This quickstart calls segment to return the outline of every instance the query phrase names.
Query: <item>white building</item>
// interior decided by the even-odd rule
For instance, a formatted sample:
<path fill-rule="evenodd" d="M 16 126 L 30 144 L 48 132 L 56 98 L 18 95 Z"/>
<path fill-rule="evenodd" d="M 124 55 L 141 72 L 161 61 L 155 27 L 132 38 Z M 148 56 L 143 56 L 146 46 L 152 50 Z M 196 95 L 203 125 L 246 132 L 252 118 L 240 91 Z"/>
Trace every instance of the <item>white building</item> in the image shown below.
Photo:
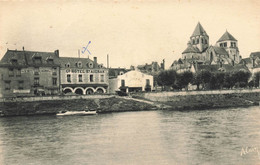
<path fill-rule="evenodd" d="M 126 74 L 120 75 L 116 78 L 112 79 L 109 80 L 109 89 L 110 93 L 115 93 L 115 91 L 119 91 L 120 90 L 126 92 L 126 93 L 130 92 L 139 91 L 149 91 L 153 90 L 154 87 L 153 82 L 153 76 L 145 74 L 139 71 L 134 70 L 130 71 L 125 73 Z"/>

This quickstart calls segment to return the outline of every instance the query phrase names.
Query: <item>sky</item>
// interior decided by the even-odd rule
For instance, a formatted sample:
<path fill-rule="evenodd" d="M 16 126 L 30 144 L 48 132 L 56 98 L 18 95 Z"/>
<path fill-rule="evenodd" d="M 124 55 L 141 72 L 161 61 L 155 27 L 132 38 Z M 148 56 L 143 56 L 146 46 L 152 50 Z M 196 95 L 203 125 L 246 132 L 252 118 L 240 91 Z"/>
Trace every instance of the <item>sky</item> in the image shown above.
<path fill-rule="evenodd" d="M 80 57 L 97 57 L 98 62 L 107 66 L 107 54 L 109 54 L 109 67 L 124 67 L 128 68 L 132 65 L 136 66 L 154 61 L 161 62 L 164 58 L 166 63 L 166 68 L 170 67 L 173 61 L 181 58 L 182 53 L 186 48 L 189 39 L 199 21 L 209 36 L 209 43 L 214 46 L 216 41 L 224 34 L 226 30 L 234 36 L 238 41 L 238 46 L 240 51 L 240 55 L 244 58 L 249 57 L 251 52 L 260 51 L 260 1 L 256 0 L 190 0 L 169 1 L 167 0 L 133 0 L 113 1 L 103 0 L 81 1 L 27 1 L 14 2 L 8 1 L 0 1 L 0 57 L 1 59 L 8 49 L 15 50 L 22 50 L 22 46 L 26 50 L 33 51 L 52 52 L 59 49 L 60 56 L 67 57 L 78 57 L 78 49 L 81 52 Z M 89 51 L 82 52 L 86 46 Z"/>

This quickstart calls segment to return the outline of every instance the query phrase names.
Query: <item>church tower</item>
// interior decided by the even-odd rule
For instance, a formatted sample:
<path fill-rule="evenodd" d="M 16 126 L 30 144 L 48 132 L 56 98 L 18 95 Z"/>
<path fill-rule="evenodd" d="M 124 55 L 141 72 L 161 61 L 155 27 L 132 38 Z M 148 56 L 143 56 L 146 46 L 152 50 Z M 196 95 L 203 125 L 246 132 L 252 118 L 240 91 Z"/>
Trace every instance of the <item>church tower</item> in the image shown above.
<path fill-rule="evenodd" d="M 237 40 L 227 31 L 226 31 L 217 42 L 217 44 L 219 47 L 223 47 L 226 51 L 228 54 L 229 58 L 237 64 L 239 63 L 241 59 L 240 58 L 239 51 L 237 43 Z"/>
<path fill-rule="evenodd" d="M 204 29 L 201 25 L 199 21 L 193 33 L 190 38 L 190 42 L 192 46 L 196 47 L 201 51 L 199 52 L 204 52 L 209 46 L 209 37 Z"/>

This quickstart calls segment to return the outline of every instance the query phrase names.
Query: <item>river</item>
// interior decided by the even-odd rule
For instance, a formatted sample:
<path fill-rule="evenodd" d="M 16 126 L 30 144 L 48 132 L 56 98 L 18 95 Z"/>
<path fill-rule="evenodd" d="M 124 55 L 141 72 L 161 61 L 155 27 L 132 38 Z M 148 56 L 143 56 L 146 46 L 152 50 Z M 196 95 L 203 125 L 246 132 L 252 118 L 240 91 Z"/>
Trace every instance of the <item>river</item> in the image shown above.
<path fill-rule="evenodd" d="M 94 116 L 65 116 L 61 117 L 51 116 L 30 116 L 10 117 L 0 118 L 0 164 L 14 165 L 18 164 L 25 165 L 35 164 L 40 165 L 77 165 L 81 164 L 100 165 L 171 165 L 176 164 L 180 165 L 185 164 L 232 164 L 236 165 L 243 164 L 260 164 L 260 155 L 257 151 L 258 147 L 260 153 L 260 107 L 254 106 L 255 107 L 243 108 L 226 109 L 195 111 L 147 111 L 115 113 L 101 114 Z"/>

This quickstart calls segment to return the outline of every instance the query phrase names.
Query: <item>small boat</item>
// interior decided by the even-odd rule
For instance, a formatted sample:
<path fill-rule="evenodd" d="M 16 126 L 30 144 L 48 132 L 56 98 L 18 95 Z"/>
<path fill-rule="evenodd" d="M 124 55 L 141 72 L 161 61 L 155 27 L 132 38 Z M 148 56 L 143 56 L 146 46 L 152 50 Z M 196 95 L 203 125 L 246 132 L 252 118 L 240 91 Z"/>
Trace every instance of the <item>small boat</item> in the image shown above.
<path fill-rule="evenodd" d="M 60 116 L 75 115 L 95 115 L 98 113 L 95 111 L 63 111 L 58 113 L 55 115 Z"/>

